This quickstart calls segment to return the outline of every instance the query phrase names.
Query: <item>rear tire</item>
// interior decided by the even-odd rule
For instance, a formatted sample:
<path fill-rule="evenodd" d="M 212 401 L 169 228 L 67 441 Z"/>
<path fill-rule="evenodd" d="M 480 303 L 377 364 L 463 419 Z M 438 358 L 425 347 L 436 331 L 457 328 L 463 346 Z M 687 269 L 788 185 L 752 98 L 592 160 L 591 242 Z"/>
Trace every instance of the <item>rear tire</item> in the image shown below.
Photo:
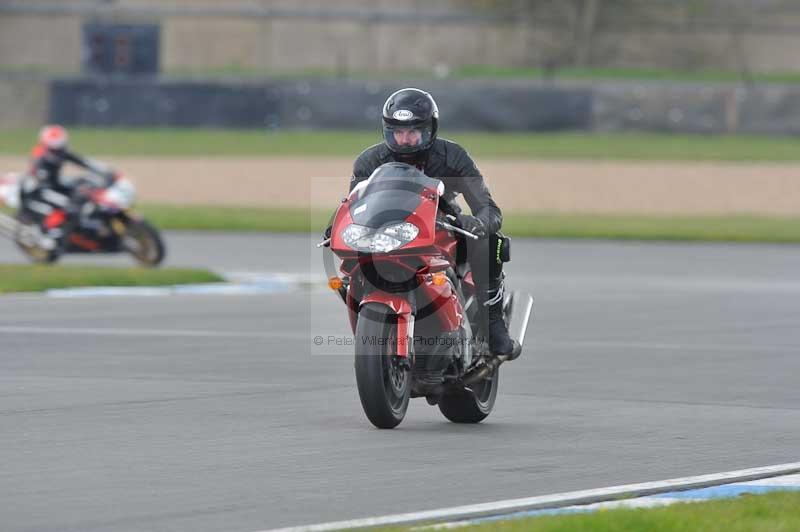
<path fill-rule="evenodd" d="M 149 267 L 156 267 L 162 262 L 165 256 L 165 248 L 163 242 L 157 229 L 147 222 L 143 220 L 139 221 L 131 221 L 127 223 L 125 234 L 121 236 L 123 249 L 132 255 L 142 266 Z"/>
<path fill-rule="evenodd" d="M 56 262 L 60 256 L 59 249 L 47 250 L 34 244 L 30 245 L 24 242 L 19 233 L 23 229 L 20 225 L 15 236 L 14 241 L 18 248 L 28 257 L 30 261 L 39 264 L 51 264 Z M 15 217 L 18 222 L 23 225 L 39 225 L 28 213 L 22 212 L 18 212 Z"/>
<path fill-rule="evenodd" d="M 494 406 L 499 385 L 499 367 L 492 376 L 472 386 L 475 395 L 462 391 L 442 396 L 438 404 L 440 410 L 447 419 L 455 423 L 478 423 L 485 419 L 491 412 Z"/>
<path fill-rule="evenodd" d="M 411 387 L 411 372 L 394 364 L 393 350 L 394 342 L 390 341 L 396 328 L 390 321 L 390 310 L 382 304 L 368 303 L 362 307 L 356 328 L 355 341 L 355 372 L 359 395 L 364 412 L 373 425 L 382 429 L 390 429 L 396 427 L 404 418 L 409 404 Z"/>

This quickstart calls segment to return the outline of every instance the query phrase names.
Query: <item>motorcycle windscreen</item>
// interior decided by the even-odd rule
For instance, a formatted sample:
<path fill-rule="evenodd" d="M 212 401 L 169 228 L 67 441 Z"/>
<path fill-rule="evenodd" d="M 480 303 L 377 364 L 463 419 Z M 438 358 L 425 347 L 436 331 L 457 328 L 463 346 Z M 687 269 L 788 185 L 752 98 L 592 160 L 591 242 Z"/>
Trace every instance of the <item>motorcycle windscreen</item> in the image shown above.
<path fill-rule="evenodd" d="M 403 222 L 419 207 L 425 190 L 436 190 L 441 181 L 423 175 L 405 176 L 401 177 L 376 174 L 371 177 L 367 185 L 350 205 L 350 213 L 353 223 L 372 228 L 379 228 L 389 224 Z"/>

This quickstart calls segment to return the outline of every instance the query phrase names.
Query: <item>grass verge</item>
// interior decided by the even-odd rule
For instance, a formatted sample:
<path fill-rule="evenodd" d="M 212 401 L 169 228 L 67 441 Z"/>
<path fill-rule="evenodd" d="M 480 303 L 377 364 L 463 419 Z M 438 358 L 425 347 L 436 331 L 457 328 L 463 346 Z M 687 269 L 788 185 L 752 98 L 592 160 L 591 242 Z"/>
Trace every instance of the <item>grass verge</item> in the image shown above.
<path fill-rule="evenodd" d="M 197 283 L 220 282 L 224 279 L 206 269 L 174 268 L 152 269 L 83 266 L 7 264 L 0 266 L 0 293 L 44 291 L 48 289 L 99 286 L 158 286 Z"/>
<path fill-rule="evenodd" d="M 632 240 L 709 241 L 732 242 L 752 242 L 795 243 L 800 242 L 800 217 L 776 217 L 741 215 L 667 216 L 641 215 L 569 214 L 544 214 L 510 213 L 504 217 L 503 230 L 512 236 L 566 238 L 586 238 Z"/>
<path fill-rule="evenodd" d="M 310 211 L 298 208 L 282 208 L 199 206 L 183 206 L 150 204 L 139 206 L 137 210 L 160 229 L 220 231 L 269 232 L 305 233 L 324 230 L 332 212 L 318 211 Z"/>
<path fill-rule="evenodd" d="M 510 78 L 564 80 L 609 81 L 639 81 L 732 82 L 797 83 L 800 79 L 800 72 L 791 71 L 754 73 L 745 75 L 740 71 L 704 69 L 698 70 L 683 70 L 628 68 L 592 68 L 570 67 L 549 71 L 539 68 L 509 67 L 500 67 L 488 65 L 469 65 L 453 70 L 453 77 L 465 79 L 506 79 Z"/>
<path fill-rule="evenodd" d="M 770 162 L 800 161 L 800 138 L 735 135 L 721 136 L 650 134 L 552 133 L 479 133 L 442 131 L 442 135 L 463 144 L 479 161 L 483 158 L 697 161 Z M 71 132 L 71 143 L 76 150 L 94 157 L 123 156 L 160 157 L 301 156 L 326 157 L 337 156 L 353 158 L 368 146 L 380 141 L 378 131 L 294 131 L 269 132 L 260 130 L 163 129 L 101 129 L 75 128 Z M 32 129 L 0 129 L 0 153 L 25 157 L 35 139 L 36 131 Z"/>
<path fill-rule="evenodd" d="M 596 532 L 638 532 L 642 531 L 665 532 L 690 532 L 694 531 L 713 532 L 787 532 L 800 530 L 800 492 L 785 491 L 758 495 L 747 495 L 736 498 L 694 503 L 680 503 L 661 508 L 643 509 L 618 509 L 576 514 L 544 516 L 506 521 L 495 521 L 481 525 L 458 528 L 465 531 L 544 532 L 589 531 Z"/>
<path fill-rule="evenodd" d="M 504 213 L 503 229 L 508 235 L 522 237 L 651 240 L 752 242 L 800 243 L 800 217 L 777 217 L 738 215 L 698 216 L 670 216 L 536 213 L 512 213 Z M 146 205 L 139 210 L 161 229 L 282 232 L 321 232 L 327 224 L 332 211 L 313 211 L 285 208 L 274 209 L 262 208 Z"/>
<path fill-rule="evenodd" d="M 712 69 L 682 70 L 647 68 L 567 67 L 549 70 L 531 67 L 506 67 L 482 64 L 474 64 L 453 68 L 448 77 L 457 80 L 490 80 L 505 79 L 615 81 L 653 81 L 734 83 L 800 83 L 800 71 L 760 72 L 744 72 L 732 70 Z M 232 63 L 213 67 L 195 68 L 167 67 L 162 74 L 167 79 L 187 79 L 210 80 L 243 79 L 257 80 L 296 79 L 342 79 L 396 82 L 406 84 L 409 80 L 422 81 L 440 78 L 441 72 L 434 69 L 416 69 L 381 71 L 354 70 L 327 67 L 292 69 L 268 69 L 247 67 L 236 63 Z M 2 65 L 0 69 L 0 75 L 21 76 L 76 76 L 81 74 L 77 69 L 38 65 L 14 66 Z"/>

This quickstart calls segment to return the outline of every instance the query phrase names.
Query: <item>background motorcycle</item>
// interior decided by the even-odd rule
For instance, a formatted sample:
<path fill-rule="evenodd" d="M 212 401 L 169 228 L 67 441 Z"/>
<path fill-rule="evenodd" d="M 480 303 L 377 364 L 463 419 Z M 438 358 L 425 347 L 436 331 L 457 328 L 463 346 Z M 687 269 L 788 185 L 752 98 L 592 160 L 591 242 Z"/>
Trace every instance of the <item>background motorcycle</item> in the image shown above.
<path fill-rule="evenodd" d="M 118 175 L 109 186 L 97 186 L 93 178 L 86 176 L 73 178 L 77 182 L 76 191 L 68 213 L 58 214 L 54 216 L 66 216 L 64 244 L 60 249 L 45 247 L 41 229 L 34 216 L 20 208 L 13 218 L 0 213 L 0 232 L 13 239 L 19 248 L 33 261 L 39 263 L 51 263 L 57 261 L 62 253 L 112 253 L 127 252 L 143 266 L 154 267 L 161 263 L 165 255 L 165 248 L 158 230 L 132 209 L 135 199 L 135 189 L 131 181 Z M 10 207 L 19 208 L 19 176 L 6 176 L 0 183 L 0 197 Z"/>
<path fill-rule="evenodd" d="M 457 207 L 443 199 L 444 185 L 440 180 L 430 178 L 410 166 L 390 163 L 377 169 L 369 179 L 358 184 L 337 210 L 332 226 L 330 248 L 342 261 L 339 268 L 342 276 L 331 277 L 328 284 L 338 292 L 347 306 L 355 344 L 355 372 L 362 407 L 369 420 L 378 428 L 393 428 L 403 421 L 411 397 L 426 397 L 430 405 L 437 405 L 445 417 L 456 423 L 477 423 L 486 418 L 493 409 L 499 385 L 499 366 L 506 358 L 490 355 L 483 337 L 484 326 L 480 323 L 472 275 L 465 261 L 465 238 L 478 238 L 452 224 Z M 505 318 L 515 339 L 523 343 L 532 308 L 532 297 L 517 291 L 504 299 Z"/>

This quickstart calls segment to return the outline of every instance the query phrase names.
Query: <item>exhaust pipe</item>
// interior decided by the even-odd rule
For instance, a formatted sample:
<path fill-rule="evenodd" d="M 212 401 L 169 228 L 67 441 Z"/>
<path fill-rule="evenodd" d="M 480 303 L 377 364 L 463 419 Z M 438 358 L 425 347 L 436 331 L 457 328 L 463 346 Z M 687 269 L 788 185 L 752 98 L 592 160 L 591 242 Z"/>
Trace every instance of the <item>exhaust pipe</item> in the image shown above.
<path fill-rule="evenodd" d="M 519 350 L 507 355 L 494 356 L 488 359 L 485 364 L 475 368 L 460 379 L 438 385 L 425 396 L 430 405 L 437 404 L 442 395 L 454 391 L 466 391 L 471 393 L 470 386 L 491 376 L 501 364 L 507 361 L 516 359 L 521 353 L 532 314 L 533 304 L 533 298 L 530 294 L 517 291 L 512 293 L 508 306 L 509 326 L 509 334 L 519 344 Z"/>
<path fill-rule="evenodd" d="M 499 366 L 509 358 L 505 355 L 500 355 L 490 358 L 485 364 L 465 375 L 461 381 L 464 386 L 470 386 L 492 375 Z"/>
<path fill-rule="evenodd" d="M 529 293 L 518 291 L 512 293 L 508 311 L 509 319 L 509 335 L 521 346 L 523 345 L 530 322 L 533 309 L 533 298 Z"/>
<path fill-rule="evenodd" d="M 503 362 L 516 359 L 521 353 L 532 314 L 533 306 L 533 297 L 527 293 L 516 291 L 512 293 L 508 311 L 509 321 L 509 335 L 519 344 L 519 350 L 507 355 L 501 355 L 492 357 L 483 365 L 466 374 L 461 381 L 466 387 L 492 375 Z"/>

